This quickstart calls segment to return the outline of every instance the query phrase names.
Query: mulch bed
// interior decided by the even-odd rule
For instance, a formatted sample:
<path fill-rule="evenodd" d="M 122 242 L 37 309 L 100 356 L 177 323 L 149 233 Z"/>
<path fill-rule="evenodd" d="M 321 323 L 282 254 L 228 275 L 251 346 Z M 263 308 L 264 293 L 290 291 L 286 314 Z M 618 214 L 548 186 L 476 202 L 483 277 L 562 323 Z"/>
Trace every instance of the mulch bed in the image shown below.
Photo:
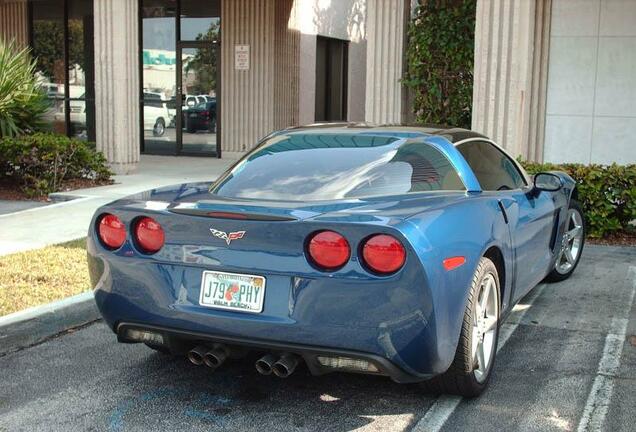
<path fill-rule="evenodd" d="M 49 201 L 48 196 L 46 195 L 35 197 L 29 196 L 20 190 L 19 186 L 15 184 L 4 182 L 0 182 L 0 200 L 7 200 L 22 201 L 26 200 L 33 201 L 40 201 L 45 202 Z M 103 181 L 97 181 L 90 179 L 72 179 L 63 182 L 62 187 L 56 192 L 67 192 L 75 190 L 113 184 L 113 180 Z"/>
<path fill-rule="evenodd" d="M 613 233 L 602 239 L 591 238 L 587 238 L 586 241 L 587 243 L 600 245 L 623 246 L 636 246 L 636 231 L 627 232 L 623 231 L 621 232 Z"/>

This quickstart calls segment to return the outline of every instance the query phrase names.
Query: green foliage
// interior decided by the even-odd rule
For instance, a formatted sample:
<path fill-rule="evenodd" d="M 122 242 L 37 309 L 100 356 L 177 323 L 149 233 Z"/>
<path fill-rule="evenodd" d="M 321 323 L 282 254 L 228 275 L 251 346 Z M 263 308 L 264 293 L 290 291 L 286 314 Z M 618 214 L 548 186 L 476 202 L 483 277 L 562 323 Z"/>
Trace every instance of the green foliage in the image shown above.
<path fill-rule="evenodd" d="M 217 85 L 216 81 L 217 77 L 217 72 L 218 56 L 219 52 L 218 45 L 209 44 L 209 46 L 198 48 L 196 53 L 185 66 L 185 73 L 194 72 L 195 81 L 187 85 L 187 92 L 191 94 L 210 94 L 211 89 L 216 91 Z M 218 41 L 220 29 L 218 24 L 213 22 L 206 33 L 197 35 L 196 41 Z"/>
<path fill-rule="evenodd" d="M 79 179 L 93 179 L 99 182 L 103 182 L 109 180 L 112 174 L 108 168 L 106 160 L 102 153 L 96 151 L 94 145 L 74 138 L 47 133 L 38 133 L 31 135 L 24 135 L 17 138 L 0 138 L 0 180 L 15 184 L 30 196 L 39 196 L 58 190 L 64 180 Z"/>
<path fill-rule="evenodd" d="M 35 20 L 33 23 L 33 55 L 36 59 L 37 63 L 37 70 L 43 74 L 50 82 L 59 83 L 63 83 L 65 79 L 64 62 L 64 25 L 62 21 L 44 20 Z M 69 67 L 80 66 L 82 70 L 86 70 L 84 48 L 83 21 L 76 19 L 70 19 L 68 22 L 69 40 Z"/>
<path fill-rule="evenodd" d="M 35 65 L 30 57 L 28 49 L 18 50 L 13 42 L 5 43 L 0 38 L 0 137 L 13 136 L 34 131 L 42 126 L 42 119 L 47 107 L 45 96 L 41 90 L 34 75 Z"/>
<path fill-rule="evenodd" d="M 545 163 L 521 162 L 530 175 L 545 171 L 563 171 L 569 174 L 577 183 L 578 199 L 581 203 L 585 213 L 588 226 L 588 232 L 591 237 L 601 238 L 612 232 L 634 230 L 634 226 L 629 224 L 636 219 L 636 165 L 598 165 L 564 164 L 560 165 Z"/>
<path fill-rule="evenodd" d="M 425 124 L 451 125 L 470 129 L 472 102 L 474 42 L 476 7 L 476 0 L 419 0 L 414 17 L 408 28 L 407 68 L 403 83 L 414 91 L 414 109 L 417 122 Z"/>

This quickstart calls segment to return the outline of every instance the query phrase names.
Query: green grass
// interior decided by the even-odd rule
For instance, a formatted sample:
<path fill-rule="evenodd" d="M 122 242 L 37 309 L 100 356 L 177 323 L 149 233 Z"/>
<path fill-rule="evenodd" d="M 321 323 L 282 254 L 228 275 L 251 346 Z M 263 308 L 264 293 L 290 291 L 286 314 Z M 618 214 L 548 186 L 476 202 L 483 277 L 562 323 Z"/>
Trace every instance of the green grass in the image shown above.
<path fill-rule="evenodd" d="M 38 305 L 61 299 L 91 290 L 86 258 L 86 238 L 34 250 L 17 253 L 0 257 L 0 316 Z"/>

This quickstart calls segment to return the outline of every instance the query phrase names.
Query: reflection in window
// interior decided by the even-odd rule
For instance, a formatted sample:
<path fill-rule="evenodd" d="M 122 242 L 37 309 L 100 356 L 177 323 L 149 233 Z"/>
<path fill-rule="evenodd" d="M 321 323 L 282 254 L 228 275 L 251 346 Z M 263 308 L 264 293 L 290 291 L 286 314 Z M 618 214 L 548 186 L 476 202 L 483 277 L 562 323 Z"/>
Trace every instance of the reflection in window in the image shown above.
<path fill-rule="evenodd" d="M 142 105 L 144 151 L 163 154 L 174 154 L 176 150 L 176 134 L 175 129 L 176 117 L 176 16 L 177 2 L 173 0 L 143 0 L 140 2 L 142 21 L 142 52 L 143 84 Z"/>
<path fill-rule="evenodd" d="M 92 3 L 79 0 L 34 0 L 31 5 L 32 9 L 32 21 L 31 26 L 33 55 L 37 60 L 37 74 L 42 88 L 47 95 L 49 109 L 44 117 L 52 131 L 94 141 L 94 97 L 93 16 Z M 68 70 L 65 66 L 65 49 L 68 45 Z M 68 11 L 68 21 L 64 21 L 65 7 Z M 65 26 L 68 32 L 68 40 L 65 40 Z M 68 84 L 68 95 L 65 91 Z M 66 115 L 67 108 L 71 112 Z"/>
<path fill-rule="evenodd" d="M 384 196 L 433 191 L 461 191 L 466 190 L 456 170 L 445 156 L 433 146 L 420 142 L 406 142 L 395 137 L 330 133 L 318 134 L 299 134 L 278 135 L 271 138 L 236 165 L 232 171 L 213 186 L 212 192 L 224 197 L 297 201 L 310 201 L 357 198 L 372 196 Z"/>
<path fill-rule="evenodd" d="M 490 191 L 518 189 L 525 186 L 525 180 L 510 158 L 492 144 L 487 142 L 477 141 L 471 141 L 459 145 L 457 148 L 470 166 L 478 180 L 482 189 Z"/>
<path fill-rule="evenodd" d="M 220 1 L 210 1 L 202 2 L 199 0 L 182 0 L 181 5 L 181 40 L 186 40 L 190 41 L 199 40 L 218 41 L 220 26 Z"/>
<path fill-rule="evenodd" d="M 220 0 L 140 0 L 140 11 L 142 22 L 142 40 L 141 55 L 143 83 L 143 93 L 142 97 L 143 137 L 142 149 L 143 153 L 174 154 L 178 152 L 212 153 L 216 147 L 216 120 L 217 68 L 219 52 L 217 44 L 200 44 L 195 47 L 187 46 L 188 41 L 218 41 L 220 28 Z M 182 148 L 176 149 L 180 137 Z M 180 46 L 176 45 L 178 40 L 185 43 Z M 177 94 L 177 88 L 181 88 L 181 95 Z M 181 83 L 176 81 L 181 74 Z M 176 130 L 179 123 L 182 130 Z M 176 69 L 180 63 L 181 71 Z"/>
<path fill-rule="evenodd" d="M 95 117 L 94 66 L 92 3 L 79 0 L 70 0 L 69 5 L 69 17 L 68 24 L 69 66 L 68 70 L 70 121 L 70 135 L 94 141 Z"/>
<path fill-rule="evenodd" d="M 45 121 L 50 127 L 52 131 L 62 134 L 66 134 L 66 127 L 64 109 L 65 86 L 64 47 L 64 0 L 40 0 L 33 2 L 32 25 L 32 45 L 33 55 L 37 60 L 37 69 L 36 73 L 41 86 L 47 95 L 48 109 L 45 115 Z"/>

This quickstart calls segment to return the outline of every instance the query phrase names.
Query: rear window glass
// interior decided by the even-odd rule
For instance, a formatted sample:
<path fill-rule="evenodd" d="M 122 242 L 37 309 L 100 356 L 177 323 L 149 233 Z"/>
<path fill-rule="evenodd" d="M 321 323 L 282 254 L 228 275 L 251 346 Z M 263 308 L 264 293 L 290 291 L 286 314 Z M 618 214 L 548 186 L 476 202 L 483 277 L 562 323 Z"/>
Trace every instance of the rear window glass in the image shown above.
<path fill-rule="evenodd" d="M 385 136 L 357 134 L 291 134 L 274 136 L 249 154 L 229 172 L 220 178 L 212 187 L 212 193 L 227 197 L 274 200 L 305 201 L 342 199 L 384 195 L 393 195 L 417 192 L 447 190 L 466 190 L 455 169 L 444 155 L 431 145 Z"/>

